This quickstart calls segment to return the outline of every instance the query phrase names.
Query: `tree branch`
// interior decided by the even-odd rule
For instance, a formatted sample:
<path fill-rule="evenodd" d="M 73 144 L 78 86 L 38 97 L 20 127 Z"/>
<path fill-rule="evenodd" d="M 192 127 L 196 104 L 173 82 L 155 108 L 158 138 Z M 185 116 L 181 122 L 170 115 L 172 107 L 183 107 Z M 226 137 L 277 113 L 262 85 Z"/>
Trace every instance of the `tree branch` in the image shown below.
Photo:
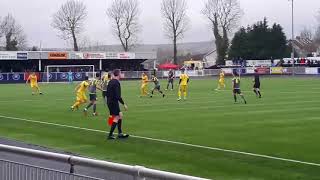
<path fill-rule="evenodd" d="M 137 44 L 138 40 L 138 34 L 139 34 L 141 30 L 139 22 L 140 9 L 138 0 L 113 0 L 112 4 L 111 5 L 107 10 L 107 15 L 110 20 L 111 20 L 112 24 L 112 28 L 115 34 L 115 35 L 119 40 L 124 50 L 124 51 L 128 51 Z"/>
<path fill-rule="evenodd" d="M 87 10 L 85 5 L 83 2 L 75 0 L 70 0 L 68 1 L 62 5 L 58 11 L 53 15 L 52 27 L 60 31 L 59 37 L 65 40 L 67 40 L 71 38 L 73 39 L 74 48 L 75 52 L 79 50 L 77 43 L 77 36 L 82 32 L 83 28 L 83 24 L 87 16 Z"/>

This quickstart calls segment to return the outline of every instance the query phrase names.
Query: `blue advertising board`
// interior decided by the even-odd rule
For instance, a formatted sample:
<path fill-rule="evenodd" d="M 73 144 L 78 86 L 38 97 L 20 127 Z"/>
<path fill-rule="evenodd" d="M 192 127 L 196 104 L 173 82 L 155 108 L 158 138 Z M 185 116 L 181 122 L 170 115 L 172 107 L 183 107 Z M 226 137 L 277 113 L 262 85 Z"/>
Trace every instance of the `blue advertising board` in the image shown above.
<path fill-rule="evenodd" d="M 68 73 L 66 72 L 51 72 L 53 73 L 49 73 L 49 82 L 67 82 L 68 80 Z M 81 81 L 85 80 L 86 73 L 82 72 L 77 72 L 79 73 L 73 73 L 73 81 Z M 42 75 L 42 79 L 43 81 L 47 81 L 47 73 L 43 73 Z"/>
<path fill-rule="evenodd" d="M 25 74 L 23 73 L 0 73 L 0 83 L 4 84 L 9 83 L 24 83 L 25 81 Z"/>
<path fill-rule="evenodd" d="M 26 79 L 26 77 L 24 77 L 29 75 L 26 73 L 0 73 L 0 84 L 19 83 L 25 83 Z M 68 73 L 66 72 L 51 72 L 53 73 L 49 73 L 49 82 L 68 82 Z M 86 74 L 85 72 L 80 72 L 76 73 L 73 73 L 73 80 L 76 81 L 81 81 L 85 80 Z M 47 73 L 41 73 L 39 80 L 40 83 L 42 81 L 47 82 Z"/>
<path fill-rule="evenodd" d="M 17 60 L 28 60 L 28 53 L 27 52 L 19 53 L 18 51 L 17 56 Z"/>

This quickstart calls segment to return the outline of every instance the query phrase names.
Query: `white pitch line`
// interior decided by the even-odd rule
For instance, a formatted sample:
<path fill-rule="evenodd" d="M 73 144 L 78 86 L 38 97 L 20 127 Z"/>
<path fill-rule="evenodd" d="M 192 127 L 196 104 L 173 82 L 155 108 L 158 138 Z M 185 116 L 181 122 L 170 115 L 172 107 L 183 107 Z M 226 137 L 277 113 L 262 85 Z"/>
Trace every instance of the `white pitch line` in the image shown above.
<path fill-rule="evenodd" d="M 320 167 L 320 164 L 316 163 L 309 162 L 291 159 L 283 158 L 272 156 L 266 155 L 247 152 L 233 150 L 220 148 L 204 146 L 180 142 L 168 140 L 159 139 L 147 137 L 132 135 L 131 136 L 131 137 L 141 139 L 153 141 L 158 142 L 173 144 L 178 145 L 187 146 L 191 147 L 204 149 L 218 151 L 244 155 L 262 158 L 276 160 L 301 164 Z M 94 132 L 102 133 L 106 133 L 105 131 L 93 129 L 85 128 L 61 124 L 46 122 L 39 121 L 22 118 L 6 116 L 0 115 L 0 118 L 10 119 L 22 121 L 35 123 L 49 125 L 60 127 L 69 128 L 87 131 Z"/>

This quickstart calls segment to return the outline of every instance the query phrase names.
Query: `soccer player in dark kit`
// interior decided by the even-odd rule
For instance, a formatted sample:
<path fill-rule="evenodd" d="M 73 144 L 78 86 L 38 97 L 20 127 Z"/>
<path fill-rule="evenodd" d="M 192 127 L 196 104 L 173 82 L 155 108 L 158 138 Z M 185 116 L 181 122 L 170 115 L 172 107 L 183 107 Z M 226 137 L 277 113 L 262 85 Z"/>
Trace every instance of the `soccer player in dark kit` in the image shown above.
<path fill-rule="evenodd" d="M 237 72 L 233 72 L 233 77 L 232 81 L 233 87 L 232 85 L 233 89 L 233 92 L 235 104 L 237 101 L 237 94 L 240 95 L 240 96 L 243 100 L 246 105 L 247 103 L 244 97 L 245 96 L 241 93 L 240 84 L 240 80 L 239 76 Z"/>
<path fill-rule="evenodd" d="M 253 70 L 255 71 L 254 78 L 253 82 L 254 82 L 253 90 L 257 97 L 262 98 L 260 91 L 260 78 L 258 72 L 258 70 L 257 69 Z"/>
<path fill-rule="evenodd" d="M 96 109 L 97 94 L 96 96 L 97 90 L 98 89 L 102 91 L 103 90 L 99 87 L 98 87 L 100 74 L 96 74 L 96 78 L 92 79 L 89 83 L 88 91 L 89 91 L 90 102 L 87 107 L 83 110 L 86 117 L 87 115 L 88 110 L 92 105 L 93 107 L 93 116 L 97 116 L 99 114 L 96 111 L 97 107 Z"/>
<path fill-rule="evenodd" d="M 152 81 L 154 83 L 154 87 L 152 91 L 151 92 L 150 98 L 151 97 L 152 98 L 155 90 L 156 91 L 157 91 L 162 94 L 162 97 L 165 97 L 165 95 L 161 90 L 160 83 L 158 79 L 155 75 L 152 75 L 151 83 Z"/>
<path fill-rule="evenodd" d="M 109 120 L 111 116 L 111 122 L 109 121 L 109 125 L 110 123 L 111 127 L 109 134 L 107 138 L 110 140 L 116 139 L 113 133 L 116 127 L 118 127 L 118 138 L 120 139 L 124 139 L 129 137 L 129 135 L 127 134 L 123 134 L 122 131 L 122 123 L 123 115 L 121 111 L 120 112 L 119 102 L 123 105 L 125 110 L 129 109 L 128 108 L 121 96 L 121 91 L 120 78 L 121 70 L 117 69 L 113 71 L 112 79 L 109 82 L 107 88 L 107 105 L 110 112 L 110 115 Z"/>
<path fill-rule="evenodd" d="M 174 85 L 173 84 L 175 76 L 174 75 L 174 71 L 171 69 L 168 74 L 168 82 L 166 90 L 170 89 L 169 88 L 170 83 L 171 85 L 171 90 L 173 90 Z"/>

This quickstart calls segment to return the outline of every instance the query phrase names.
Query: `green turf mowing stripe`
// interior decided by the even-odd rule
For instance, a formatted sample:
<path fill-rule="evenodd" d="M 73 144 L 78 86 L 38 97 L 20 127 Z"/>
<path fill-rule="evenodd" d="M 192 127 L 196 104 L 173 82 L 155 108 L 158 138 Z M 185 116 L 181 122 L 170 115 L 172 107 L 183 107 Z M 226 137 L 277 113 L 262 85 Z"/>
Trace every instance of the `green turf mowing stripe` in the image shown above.
<path fill-rule="evenodd" d="M 269 159 L 282 161 L 295 163 L 308 165 L 313 166 L 320 167 L 320 164 L 316 163 L 302 161 L 291 159 L 282 158 L 278 157 L 265 155 L 252 153 L 239 151 L 227 149 L 211 147 L 204 146 L 200 145 L 196 145 L 187 143 L 173 141 L 160 139 L 153 138 L 140 136 L 132 135 L 132 137 L 147 140 L 173 144 L 187 146 L 197 148 L 219 151 L 231 153 L 244 155 L 256 157 Z M 70 128 L 75 129 L 87 131 L 91 132 L 106 133 L 105 131 L 93 129 L 79 127 L 66 125 L 62 124 L 53 123 L 40 121 L 15 117 L 11 117 L 2 115 L 0 115 L 1 118 L 16 120 L 34 123 L 48 125 L 66 128 Z"/>

